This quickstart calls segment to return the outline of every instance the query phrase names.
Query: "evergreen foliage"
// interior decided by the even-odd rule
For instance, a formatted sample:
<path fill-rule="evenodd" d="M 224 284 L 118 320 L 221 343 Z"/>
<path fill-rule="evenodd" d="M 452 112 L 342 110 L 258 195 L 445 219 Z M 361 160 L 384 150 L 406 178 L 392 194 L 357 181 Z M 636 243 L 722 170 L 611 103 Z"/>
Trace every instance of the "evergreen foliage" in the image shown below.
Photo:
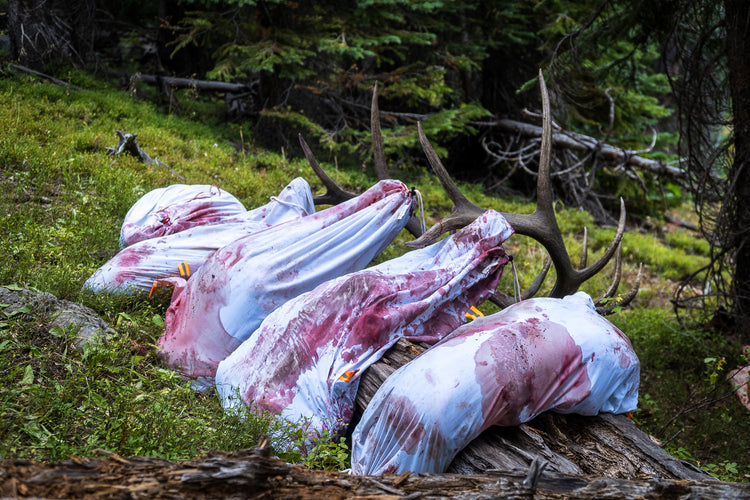
<path fill-rule="evenodd" d="M 195 0 L 187 2 L 192 9 L 181 21 L 172 54 L 194 46 L 211 55 L 212 65 L 206 77 L 237 81 L 252 81 L 257 83 L 256 136 L 268 146 L 296 148 L 295 136 L 300 130 L 328 153 L 360 163 L 368 158 L 369 133 L 367 129 L 370 93 L 374 82 L 379 82 L 387 151 L 408 162 L 409 154 L 419 151 L 414 123 L 421 120 L 429 137 L 444 147 L 437 152 L 448 159 L 448 166 L 460 177 L 487 177 L 488 162 L 480 157 L 481 145 L 470 137 L 498 135 L 487 123 L 491 117 L 518 116 L 521 108 L 537 109 L 536 69 L 554 61 L 552 74 L 558 92 L 557 113 L 562 125 L 626 147 L 645 149 L 656 134 L 655 157 L 670 159 L 675 136 L 652 129 L 672 113 L 659 99 L 669 90 L 666 76 L 658 70 L 658 46 L 631 41 L 632 33 L 611 28 L 601 40 L 587 39 L 586 50 L 570 50 L 567 40 L 591 23 L 607 28 L 630 7 L 628 2 L 608 2 L 607 16 L 590 19 L 598 2 L 515 2 L 504 0 L 481 2 L 422 2 L 407 0 L 344 2 L 332 0 L 313 2 Z M 479 160 L 476 166 L 466 165 L 466 157 Z M 654 202 L 644 197 L 647 212 Z M 593 188 L 608 189 L 606 180 Z"/>

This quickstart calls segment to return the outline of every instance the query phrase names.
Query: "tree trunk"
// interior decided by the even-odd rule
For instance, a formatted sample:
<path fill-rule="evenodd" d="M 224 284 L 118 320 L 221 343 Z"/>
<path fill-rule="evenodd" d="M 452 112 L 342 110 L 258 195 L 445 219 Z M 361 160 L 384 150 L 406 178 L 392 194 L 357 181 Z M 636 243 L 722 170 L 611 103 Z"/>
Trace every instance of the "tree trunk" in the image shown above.
<path fill-rule="evenodd" d="M 750 260 L 750 191 L 750 3 L 746 0 L 725 0 L 727 54 L 733 117 L 733 139 L 734 153 L 733 166 L 729 178 L 735 180 L 735 219 L 734 223 L 736 252 L 733 285 L 734 312 L 741 335 L 746 342 L 750 340 L 750 322 L 746 321 L 750 314 L 750 268 L 747 264 Z"/>
<path fill-rule="evenodd" d="M 527 469 L 535 457 L 548 462 L 547 470 L 561 473 L 623 479 L 651 478 L 701 480 L 714 479 L 711 475 L 687 463 L 673 457 L 660 448 L 654 439 L 638 429 L 632 420 L 622 415 L 603 414 L 593 417 L 557 414 L 548 411 L 528 423 L 514 427 L 492 427 L 484 432 L 457 455 L 447 472 L 467 474 L 477 474 L 492 470 Z M 357 412 L 361 413 L 384 380 L 394 371 L 419 355 L 428 346 L 415 344 L 402 339 L 378 362 L 371 366 L 362 377 L 357 397 Z"/>
<path fill-rule="evenodd" d="M 11 58 L 25 66 L 36 68 L 47 62 L 64 62 L 81 65 L 92 58 L 94 46 L 94 22 L 95 0 L 8 0 L 8 32 Z"/>
<path fill-rule="evenodd" d="M 8 0 L 7 5 L 7 31 L 9 39 L 9 45 L 11 60 L 20 61 L 21 42 L 22 38 L 21 31 L 21 24 L 19 17 L 20 0 Z"/>

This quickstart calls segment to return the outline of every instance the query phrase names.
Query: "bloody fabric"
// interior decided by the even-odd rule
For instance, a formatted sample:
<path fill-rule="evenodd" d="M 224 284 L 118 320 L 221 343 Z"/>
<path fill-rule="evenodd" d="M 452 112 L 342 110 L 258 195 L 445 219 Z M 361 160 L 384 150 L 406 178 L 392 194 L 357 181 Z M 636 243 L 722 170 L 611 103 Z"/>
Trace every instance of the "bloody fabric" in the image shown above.
<path fill-rule="evenodd" d="M 627 337 L 596 311 L 590 297 L 582 292 L 561 299 L 541 298 L 526 300 L 490 316 L 479 318 L 461 327 L 417 358 L 397 370 L 384 382 L 368 405 L 352 436 L 352 474 L 374 475 L 407 472 L 443 473 L 457 453 L 484 430 L 493 425 L 511 426 L 526 422 L 546 410 L 595 416 L 599 412 L 621 413 L 636 410 L 641 365 Z"/>
<path fill-rule="evenodd" d="M 245 214 L 246 210 L 243 204 L 231 194 L 212 185 L 194 185 L 176 184 L 161 188 L 155 189 L 145 194 L 129 209 L 122 224 L 120 236 L 120 247 L 124 248 L 139 241 L 175 233 L 194 227 L 219 223 L 225 220 Z"/>
<path fill-rule="evenodd" d="M 341 434 L 351 418 L 361 374 L 401 337 L 433 343 L 460 326 L 469 307 L 483 302 L 495 289 L 508 259 L 501 244 L 514 231 L 498 212 L 488 211 L 467 227 L 435 244 L 372 267 L 331 280 L 288 302 L 268 316 L 253 335 L 219 365 L 216 378 L 216 386 L 227 412 L 239 405 L 250 404 L 281 413 L 282 417 L 296 421 L 305 420 L 312 435 L 327 430 L 333 435 Z"/>
<path fill-rule="evenodd" d="M 289 300 L 333 278 L 363 268 L 390 243 L 410 218 L 414 202 L 412 193 L 402 182 L 385 179 L 357 197 L 309 216 L 278 225 L 261 232 L 238 239 L 213 253 L 199 271 L 187 281 L 175 277 L 165 281 L 175 286 L 172 301 L 165 318 L 165 334 L 159 340 L 159 355 L 167 365 L 180 370 L 184 377 L 200 378 L 200 384 L 210 384 L 218 364 L 252 334 L 270 313 Z"/>
<path fill-rule="evenodd" d="M 181 276 L 186 279 L 197 271 L 211 253 L 237 239 L 266 229 L 274 225 L 311 214 L 315 211 L 309 185 L 303 178 L 297 178 L 284 188 L 278 196 L 273 198 L 265 205 L 218 223 L 196 226 L 175 233 L 143 240 L 126 247 L 96 271 L 82 286 L 86 291 L 124 294 L 149 294 L 153 288 L 155 280 Z"/>
<path fill-rule="evenodd" d="M 728 379 L 734 390 L 741 404 L 749 410 L 750 410 L 750 364 L 737 368 L 729 373 Z M 750 358 L 750 346 L 743 346 L 743 354 L 747 359 Z"/>

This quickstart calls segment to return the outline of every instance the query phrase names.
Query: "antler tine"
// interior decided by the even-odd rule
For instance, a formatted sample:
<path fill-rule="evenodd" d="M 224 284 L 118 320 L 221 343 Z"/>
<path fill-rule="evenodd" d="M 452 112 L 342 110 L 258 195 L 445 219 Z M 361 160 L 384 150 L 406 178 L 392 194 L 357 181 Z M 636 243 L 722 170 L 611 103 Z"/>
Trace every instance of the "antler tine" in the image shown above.
<path fill-rule="evenodd" d="M 308 145 L 300 133 L 299 136 L 299 141 L 307 161 L 326 189 L 326 194 L 313 196 L 314 204 L 327 204 L 334 205 L 355 197 L 356 195 L 345 190 L 336 184 L 326 173 L 318 163 Z"/>
<path fill-rule="evenodd" d="M 550 177 L 552 136 L 549 97 L 541 68 L 539 74 L 543 116 L 543 127 L 537 184 L 537 208 L 532 214 L 503 214 L 517 233 L 529 236 L 538 241 L 546 248 L 556 269 L 557 276 L 555 284 L 550 294 L 553 297 L 561 297 L 574 293 L 580 285 L 600 271 L 613 256 L 624 234 L 626 213 L 624 202 L 621 198 L 620 217 L 616 235 L 602 256 L 590 266 L 577 270 L 573 267 L 562 237 L 555 215 Z"/>
<path fill-rule="evenodd" d="M 420 142 L 430 164 L 444 189 L 453 203 L 453 208 L 451 213 L 415 240 L 406 244 L 413 247 L 421 247 L 431 244 L 443 233 L 464 227 L 469 224 L 480 215 L 486 211 L 469 201 L 457 187 L 443 165 L 434 149 L 424 133 L 421 123 L 419 121 L 417 125 Z"/>
<path fill-rule="evenodd" d="M 373 89 L 373 93 L 371 105 L 371 136 L 373 152 L 373 158 L 376 174 L 379 180 L 389 179 L 390 177 L 385 159 L 384 144 L 380 122 L 380 118 L 378 100 L 378 85 L 376 80 Z M 424 233 L 421 222 L 416 216 L 412 216 L 405 227 L 412 235 L 418 238 Z"/>
<path fill-rule="evenodd" d="M 615 301 L 609 301 L 605 303 L 600 302 L 602 298 L 598 299 L 595 305 L 598 312 L 603 315 L 608 315 L 614 312 L 615 308 L 627 306 L 636 296 L 639 290 L 642 277 L 642 264 L 640 264 L 634 285 L 633 286 L 626 295 L 619 300 Z"/>
<path fill-rule="evenodd" d="M 616 305 L 623 307 L 627 305 L 634 299 L 637 294 L 639 290 L 642 277 L 642 262 L 639 267 L 634 286 L 631 289 Z"/>
<path fill-rule="evenodd" d="M 520 300 L 525 300 L 534 296 L 541 287 L 551 266 L 552 262 L 548 255 L 548 257 L 543 268 L 528 288 L 521 293 Z M 496 291 L 490 296 L 489 300 L 499 306 L 504 308 L 516 303 L 515 298 L 503 293 Z"/>
<path fill-rule="evenodd" d="M 617 248 L 615 255 L 615 271 L 608 287 L 595 301 L 595 304 L 599 304 L 606 299 L 614 297 L 614 296 L 617 291 L 622 275 L 622 243 L 620 243 Z"/>
<path fill-rule="evenodd" d="M 378 84 L 376 80 L 373 89 L 373 93 L 371 105 L 371 137 L 372 143 L 374 164 L 377 177 L 381 180 L 391 178 L 387 169 L 384 149 L 384 145 L 380 123 L 380 119 L 378 101 Z"/>

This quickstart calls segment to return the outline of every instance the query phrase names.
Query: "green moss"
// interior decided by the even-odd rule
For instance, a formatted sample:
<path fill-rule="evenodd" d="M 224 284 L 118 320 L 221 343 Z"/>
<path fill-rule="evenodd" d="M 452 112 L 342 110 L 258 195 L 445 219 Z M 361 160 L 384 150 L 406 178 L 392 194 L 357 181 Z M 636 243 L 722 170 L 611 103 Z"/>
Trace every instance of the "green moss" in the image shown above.
<path fill-rule="evenodd" d="M 679 249 L 684 251 L 689 254 L 697 255 L 707 257 L 710 255 L 710 245 L 707 240 L 694 233 L 689 233 L 678 231 L 666 233 L 664 236 L 665 241 L 668 246 L 673 249 Z"/>
<path fill-rule="evenodd" d="M 708 260 L 704 255 L 697 255 L 683 251 L 674 251 L 680 248 L 673 249 L 659 239 L 650 234 L 643 234 L 634 232 L 628 234 L 623 244 L 623 253 L 631 259 L 641 262 L 648 267 L 650 272 L 671 280 L 678 280 L 707 264 Z"/>

